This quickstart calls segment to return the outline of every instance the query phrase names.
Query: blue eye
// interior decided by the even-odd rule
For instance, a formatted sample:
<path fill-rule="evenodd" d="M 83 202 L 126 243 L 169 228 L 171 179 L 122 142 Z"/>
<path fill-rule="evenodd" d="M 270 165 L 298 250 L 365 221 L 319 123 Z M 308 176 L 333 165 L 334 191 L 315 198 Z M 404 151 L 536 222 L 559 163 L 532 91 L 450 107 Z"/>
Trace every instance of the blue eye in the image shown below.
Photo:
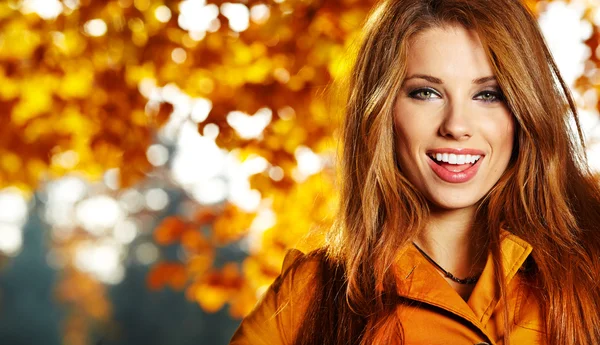
<path fill-rule="evenodd" d="M 438 93 L 436 92 L 432 89 L 426 88 L 421 88 L 423 89 L 418 89 L 413 91 L 409 93 L 409 97 L 416 99 L 422 100 L 426 100 L 439 97 Z"/>

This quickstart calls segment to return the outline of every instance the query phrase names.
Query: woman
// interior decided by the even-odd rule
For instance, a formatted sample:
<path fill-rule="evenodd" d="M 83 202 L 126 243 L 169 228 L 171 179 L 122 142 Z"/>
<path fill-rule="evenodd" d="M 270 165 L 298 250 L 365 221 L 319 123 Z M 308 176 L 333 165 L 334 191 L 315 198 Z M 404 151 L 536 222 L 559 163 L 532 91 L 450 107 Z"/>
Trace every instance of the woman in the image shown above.
<path fill-rule="evenodd" d="M 351 78 L 344 131 L 342 200 L 338 223 L 326 248 L 306 255 L 292 251 L 286 259 L 282 273 L 253 312 L 242 323 L 230 344 L 600 344 L 600 235 L 600 189 L 586 167 L 582 140 L 575 140 L 568 125 L 573 122 L 581 139 L 576 109 L 531 13 L 518 0 L 387 0 L 378 7 L 367 22 L 363 41 Z"/>

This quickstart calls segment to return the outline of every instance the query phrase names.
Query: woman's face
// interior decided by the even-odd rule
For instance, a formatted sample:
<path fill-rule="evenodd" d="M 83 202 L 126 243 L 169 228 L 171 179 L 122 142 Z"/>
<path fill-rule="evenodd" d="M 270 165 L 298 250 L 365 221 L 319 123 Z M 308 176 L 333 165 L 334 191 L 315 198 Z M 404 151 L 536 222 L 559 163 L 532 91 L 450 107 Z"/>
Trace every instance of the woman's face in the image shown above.
<path fill-rule="evenodd" d="M 494 186 L 508 166 L 513 146 L 514 121 L 505 103 L 489 62 L 476 33 L 459 26 L 447 26 L 425 30 L 410 41 L 406 78 L 397 97 L 394 110 L 394 120 L 397 134 L 396 143 L 397 158 L 404 174 L 426 197 L 432 204 L 443 209 L 459 209 L 473 206 Z"/>

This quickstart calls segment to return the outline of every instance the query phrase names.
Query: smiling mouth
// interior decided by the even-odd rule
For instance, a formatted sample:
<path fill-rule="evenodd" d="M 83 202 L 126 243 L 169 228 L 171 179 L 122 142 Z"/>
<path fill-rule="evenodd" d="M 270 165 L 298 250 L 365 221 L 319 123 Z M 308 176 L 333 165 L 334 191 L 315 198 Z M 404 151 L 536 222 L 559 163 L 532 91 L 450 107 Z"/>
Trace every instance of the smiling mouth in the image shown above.
<path fill-rule="evenodd" d="M 429 153 L 427 154 L 433 162 L 447 170 L 454 173 L 458 173 L 470 168 L 478 162 L 483 156 L 481 155 L 462 154 L 446 153 Z"/>

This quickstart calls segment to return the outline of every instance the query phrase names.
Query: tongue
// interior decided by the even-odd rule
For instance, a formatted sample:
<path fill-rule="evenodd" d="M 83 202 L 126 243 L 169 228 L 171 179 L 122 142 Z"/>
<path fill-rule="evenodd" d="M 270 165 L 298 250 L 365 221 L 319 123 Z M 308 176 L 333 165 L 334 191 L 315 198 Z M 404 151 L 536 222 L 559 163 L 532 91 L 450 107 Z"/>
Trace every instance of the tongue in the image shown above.
<path fill-rule="evenodd" d="M 442 162 L 438 164 L 448 170 L 452 172 L 461 172 L 467 169 L 473 165 L 471 164 L 451 164 L 443 162 Z"/>

